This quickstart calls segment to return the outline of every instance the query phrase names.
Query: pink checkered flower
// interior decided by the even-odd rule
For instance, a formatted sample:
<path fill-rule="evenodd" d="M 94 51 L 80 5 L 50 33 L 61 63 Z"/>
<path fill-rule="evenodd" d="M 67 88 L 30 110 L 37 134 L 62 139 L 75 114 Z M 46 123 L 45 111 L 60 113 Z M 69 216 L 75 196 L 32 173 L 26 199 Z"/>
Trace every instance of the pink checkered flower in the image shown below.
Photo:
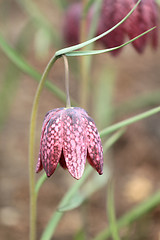
<path fill-rule="evenodd" d="M 97 41 L 102 44 L 106 48 L 111 48 L 116 47 L 123 44 L 127 36 L 130 40 L 153 27 L 158 25 L 158 8 L 155 0 L 141 0 L 140 4 L 137 7 L 127 20 L 109 34 Z M 95 35 L 98 35 L 108 30 L 114 26 L 124 18 L 135 5 L 138 0 L 103 0 L 102 5 L 99 21 L 96 33 Z M 66 13 L 65 18 L 64 29 L 63 33 L 65 42 L 69 45 L 73 45 L 79 43 L 80 37 L 80 22 L 82 14 L 82 4 L 78 2 L 78 3 L 71 4 Z M 137 52 L 142 53 L 148 41 L 151 40 L 152 47 L 156 48 L 158 44 L 158 30 L 157 28 L 152 31 L 132 42 L 132 46 L 133 45 Z M 92 5 L 87 15 L 87 26 L 88 32 L 90 27 L 92 19 L 94 18 L 94 10 L 95 6 Z M 121 47 L 120 49 L 109 52 L 113 55 L 115 55 L 123 49 Z"/>
<path fill-rule="evenodd" d="M 85 110 L 77 107 L 72 108 L 62 108 L 54 109 L 48 112 L 45 117 L 43 122 L 41 138 L 40 145 L 40 149 L 38 161 L 36 169 L 37 173 L 44 168 L 48 177 L 50 177 L 54 172 L 59 162 L 63 168 L 67 168 L 70 174 L 76 179 L 80 179 L 84 171 L 85 164 L 86 158 L 92 167 L 95 168 L 100 175 L 103 173 L 103 151 L 100 137 L 94 122 L 92 118 L 88 116 Z"/>
<path fill-rule="evenodd" d="M 137 36 L 155 26 L 157 26 L 158 16 L 158 12 L 157 5 L 155 0 L 141 0 L 140 4 L 137 7 L 127 20 L 109 34 L 99 40 L 107 48 L 111 48 L 123 44 L 127 35 L 131 39 Z M 98 32 L 99 34 L 109 29 L 115 25 L 126 16 L 129 12 L 134 6 L 138 0 L 103 0 L 102 8 L 101 13 L 101 17 Z M 158 28 L 132 42 L 133 46 L 139 53 L 143 52 L 148 40 L 151 39 L 153 48 L 156 48 L 158 44 Z M 110 53 L 114 54 L 118 53 L 122 48 L 118 49 Z"/>

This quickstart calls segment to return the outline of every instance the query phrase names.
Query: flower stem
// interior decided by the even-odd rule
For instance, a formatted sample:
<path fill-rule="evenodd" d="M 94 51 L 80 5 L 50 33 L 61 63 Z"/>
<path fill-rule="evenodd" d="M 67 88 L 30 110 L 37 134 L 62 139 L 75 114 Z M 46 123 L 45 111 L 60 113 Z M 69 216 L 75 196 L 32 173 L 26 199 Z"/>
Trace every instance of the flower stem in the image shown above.
<path fill-rule="evenodd" d="M 88 79 L 87 72 L 88 74 L 89 70 L 88 68 L 87 70 L 86 57 L 83 56 L 80 60 L 80 64 L 81 78 L 80 95 L 80 103 L 81 107 L 86 108 L 87 108 L 88 92 L 89 92 Z M 87 25 L 86 20 L 85 7 L 88 1 L 87 0 L 83 0 L 82 3 L 83 10 L 81 22 L 80 37 L 80 42 L 84 42 L 85 41 L 87 36 L 86 35 L 86 27 Z M 83 48 L 82 50 L 84 50 Z"/>
<path fill-rule="evenodd" d="M 69 90 L 69 67 L 67 57 L 64 55 L 62 55 L 63 57 L 65 69 L 65 81 L 66 95 L 66 105 L 67 109 L 69 107 L 71 107 L 70 97 Z"/>
<path fill-rule="evenodd" d="M 158 113 L 159 111 L 160 113 L 160 106 L 157 107 L 152 109 L 137 115 L 133 117 L 129 118 L 125 120 L 112 125 L 104 129 L 100 132 L 100 136 L 101 138 L 123 127 L 125 127 L 131 124 L 146 118 L 153 115 L 154 114 Z"/>
<path fill-rule="evenodd" d="M 36 118 L 37 114 L 39 101 L 42 90 L 47 76 L 51 68 L 55 62 L 58 58 L 59 57 L 53 56 L 49 62 L 43 74 L 37 89 L 34 100 L 32 109 L 30 126 L 29 145 L 29 173 L 30 201 L 30 240 L 35 240 L 36 238 L 36 201 L 35 182 L 35 175 L 34 158 L 34 154 L 35 136 Z"/>
<path fill-rule="evenodd" d="M 108 218 L 111 231 L 111 233 L 113 240 L 120 240 L 120 239 L 117 228 L 116 221 L 115 213 L 114 202 L 114 190 L 113 181 L 111 177 L 108 182 L 107 193 L 107 206 Z"/>

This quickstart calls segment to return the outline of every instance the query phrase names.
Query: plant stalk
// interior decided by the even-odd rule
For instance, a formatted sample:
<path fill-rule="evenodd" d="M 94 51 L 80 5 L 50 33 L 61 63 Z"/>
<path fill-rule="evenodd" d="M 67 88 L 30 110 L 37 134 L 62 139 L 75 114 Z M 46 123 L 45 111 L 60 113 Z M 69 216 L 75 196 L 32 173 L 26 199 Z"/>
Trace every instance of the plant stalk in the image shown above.
<path fill-rule="evenodd" d="M 29 178 L 30 198 L 30 240 L 35 240 L 36 238 L 36 201 L 35 182 L 35 165 L 34 167 L 35 161 L 34 155 L 35 139 L 35 135 L 36 119 L 38 108 L 39 101 L 42 90 L 47 76 L 51 68 L 57 59 L 59 57 L 53 56 L 47 66 L 43 74 L 37 89 L 34 100 L 32 109 L 30 126 L 29 143 Z"/>
<path fill-rule="evenodd" d="M 89 88 L 88 84 L 89 84 L 88 78 L 88 74 L 87 74 L 89 70 L 88 70 L 86 62 L 86 57 L 83 56 L 80 60 L 80 64 L 81 78 L 80 95 L 80 104 L 82 108 L 87 108 L 88 96 Z M 88 1 L 89 0 L 82 0 L 82 7 L 83 11 L 81 21 L 80 38 L 80 42 L 82 42 L 86 41 L 87 35 L 87 14 L 85 14 L 85 8 Z M 82 50 L 86 50 L 84 49 L 82 48 Z"/>
<path fill-rule="evenodd" d="M 63 56 L 65 71 L 65 82 L 66 96 L 66 106 L 67 108 L 71 107 L 70 97 L 69 90 L 69 67 L 67 58 L 64 54 Z"/>

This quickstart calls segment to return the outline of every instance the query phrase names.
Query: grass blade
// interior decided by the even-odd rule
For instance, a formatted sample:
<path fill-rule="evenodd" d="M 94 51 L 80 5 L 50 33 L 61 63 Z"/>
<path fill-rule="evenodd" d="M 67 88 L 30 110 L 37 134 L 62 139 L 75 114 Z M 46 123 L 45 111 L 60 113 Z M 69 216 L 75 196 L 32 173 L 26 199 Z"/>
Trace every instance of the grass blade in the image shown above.
<path fill-rule="evenodd" d="M 110 180 L 108 184 L 107 193 L 107 209 L 109 221 L 111 232 L 113 240 L 120 240 L 117 229 L 116 219 L 115 217 L 114 200 L 114 192 L 112 180 Z"/>
<path fill-rule="evenodd" d="M 148 33 L 156 28 L 157 27 L 154 27 L 150 29 L 141 34 L 134 38 L 130 40 L 119 46 L 112 48 L 100 50 L 96 50 L 80 51 L 75 51 L 67 53 L 66 52 L 66 56 L 87 56 L 100 54 L 116 50 L 125 46 L 139 38 Z"/>
<path fill-rule="evenodd" d="M 0 36 L 0 46 L 2 50 L 13 63 L 22 71 L 32 77 L 38 82 L 39 82 L 41 78 L 41 74 L 37 71 L 31 66 L 15 51 L 5 40 L 2 36 L 1 34 Z M 45 86 L 57 96 L 61 101 L 65 103 L 66 101 L 66 97 L 65 93 L 53 84 L 51 82 L 47 81 L 45 82 Z M 71 104 L 76 105 L 76 103 L 73 99 Z"/>
<path fill-rule="evenodd" d="M 137 206 L 135 207 L 127 213 L 122 216 L 117 222 L 117 229 L 119 230 L 124 227 L 127 226 L 132 223 L 136 220 L 143 216 L 143 215 L 147 213 L 160 204 L 160 191 L 159 191 L 153 195 L 145 201 L 141 203 Z M 111 229 L 110 227 L 104 230 L 95 237 L 94 240 L 107 240 L 111 235 Z"/>
<path fill-rule="evenodd" d="M 123 127 L 125 127 L 136 122 L 153 115 L 159 112 L 160 112 L 160 106 L 155 108 L 154 108 L 141 114 L 135 115 L 137 116 L 132 117 L 120 122 L 108 127 L 104 129 L 100 132 L 100 136 L 103 137 Z"/>

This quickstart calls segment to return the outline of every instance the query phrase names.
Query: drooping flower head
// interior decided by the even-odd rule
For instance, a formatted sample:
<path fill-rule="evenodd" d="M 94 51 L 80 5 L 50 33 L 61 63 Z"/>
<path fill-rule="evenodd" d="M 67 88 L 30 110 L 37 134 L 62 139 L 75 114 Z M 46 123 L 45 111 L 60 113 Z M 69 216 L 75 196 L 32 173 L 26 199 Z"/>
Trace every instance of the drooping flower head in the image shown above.
<path fill-rule="evenodd" d="M 63 168 L 67 168 L 71 175 L 76 179 L 80 179 L 84 171 L 85 164 L 86 158 L 93 168 L 95 168 L 100 175 L 103 173 L 103 151 L 100 137 L 94 122 L 92 118 L 88 116 L 85 110 L 76 107 L 72 108 L 62 108 L 54 109 L 48 112 L 45 117 L 42 128 L 39 157 L 36 169 L 37 173 L 44 168 L 48 177 L 50 177 L 54 172 L 59 162 Z"/>
<path fill-rule="evenodd" d="M 126 36 L 131 39 L 137 36 L 153 27 L 158 25 L 158 9 L 155 0 L 142 0 L 137 7 L 127 20 L 109 34 L 99 40 L 99 42 L 106 48 L 110 48 L 118 46 L 124 43 Z M 96 33 L 95 35 L 98 35 L 108 30 L 122 20 L 136 4 L 137 0 L 103 0 L 102 5 L 99 21 Z M 79 43 L 80 37 L 80 22 L 82 14 L 82 3 L 75 3 L 68 8 L 65 18 L 64 37 L 65 42 L 69 45 L 71 45 Z M 141 53 L 143 52 L 148 40 L 151 39 L 153 48 L 156 48 L 158 44 L 158 30 L 157 28 L 152 31 L 132 42 L 132 46 L 133 45 L 137 52 Z M 94 16 L 94 5 L 92 5 L 88 13 L 87 18 L 87 26 L 89 30 L 91 23 Z M 120 52 L 122 48 L 109 52 L 114 55 Z"/>
<path fill-rule="evenodd" d="M 106 48 L 115 47 L 124 43 L 125 37 L 127 36 L 131 39 L 137 36 L 155 26 L 157 26 L 158 17 L 158 13 L 157 6 L 155 0 L 142 0 L 132 14 L 128 18 L 128 19 L 117 28 L 109 34 L 100 40 Z M 109 29 L 115 25 L 125 17 L 134 6 L 138 0 L 104 0 L 102 6 L 101 17 L 99 27 L 99 34 Z M 148 39 L 151 38 L 153 48 L 156 48 L 158 43 L 158 30 L 154 28 L 154 30 L 132 42 L 133 45 L 138 52 L 142 53 L 146 45 Z M 122 49 L 117 50 L 110 53 L 116 53 Z"/>
<path fill-rule="evenodd" d="M 82 11 L 82 7 L 81 3 L 74 3 L 68 8 L 65 15 L 65 19 L 63 29 L 63 33 L 65 41 L 68 45 L 72 45 L 77 44 L 79 43 L 80 33 L 80 22 Z"/>
<path fill-rule="evenodd" d="M 82 3 L 78 2 L 71 4 L 67 10 L 65 14 L 64 20 L 63 33 L 64 39 L 66 44 L 70 45 L 74 45 L 79 43 L 80 39 L 80 23 L 82 16 Z M 91 8 L 88 13 L 86 18 L 87 20 L 87 28 L 89 31 L 91 21 L 93 16 L 93 8 Z"/>

